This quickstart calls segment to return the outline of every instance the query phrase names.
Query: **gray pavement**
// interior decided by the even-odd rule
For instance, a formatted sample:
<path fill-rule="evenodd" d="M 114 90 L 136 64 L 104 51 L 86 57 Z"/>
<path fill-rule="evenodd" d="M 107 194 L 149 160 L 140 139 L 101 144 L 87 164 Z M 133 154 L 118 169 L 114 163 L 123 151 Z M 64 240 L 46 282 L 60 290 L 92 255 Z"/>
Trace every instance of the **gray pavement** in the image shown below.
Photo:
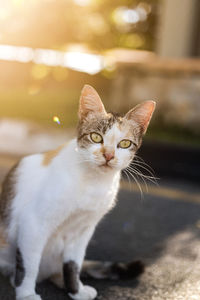
<path fill-rule="evenodd" d="M 160 187 L 152 186 L 149 187 L 149 193 L 145 193 L 143 200 L 135 186 L 131 184 L 132 191 L 127 182 L 123 183 L 118 198 L 118 202 L 116 206 L 100 223 L 90 244 L 87 253 L 87 258 L 91 259 L 107 261 L 107 260 L 128 262 L 137 259 L 142 259 L 146 265 L 146 269 L 143 275 L 137 279 L 133 280 L 116 281 L 96 280 L 87 280 L 86 283 L 92 285 L 97 289 L 99 294 L 98 299 L 105 300 L 113 300 L 117 299 L 130 300 L 200 300 L 200 186 L 181 181 L 165 182 L 160 182 Z M 51 300 L 56 299 L 61 300 L 68 299 L 64 291 L 60 290 L 47 281 L 37 286 L 37 290 L 42 296 L 44 300 Z M 0 276 L 0 300 L 14 300 L 14 292 L 6 278 Z M 15 159 L 3 157 L 0 160 L 0 181 L 7 170 L 13 163 Z"/>

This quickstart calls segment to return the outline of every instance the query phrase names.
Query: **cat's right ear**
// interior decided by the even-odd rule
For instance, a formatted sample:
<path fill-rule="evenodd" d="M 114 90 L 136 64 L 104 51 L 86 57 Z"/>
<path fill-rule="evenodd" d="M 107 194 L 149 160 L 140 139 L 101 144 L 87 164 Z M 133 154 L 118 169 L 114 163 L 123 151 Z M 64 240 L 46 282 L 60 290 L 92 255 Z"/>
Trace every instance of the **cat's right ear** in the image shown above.
<path fill-rule="evenodd" d="M 88 115 L 89 114 L 94 113 L 92 114 L 99 113 L 106 114 L 106 111 L 100 97 L 94 88 L 89 85 L 84 85 L 84 86 L 81 93 L 79 105 L 79 119 L 81 120 L 85 119 Z"/>

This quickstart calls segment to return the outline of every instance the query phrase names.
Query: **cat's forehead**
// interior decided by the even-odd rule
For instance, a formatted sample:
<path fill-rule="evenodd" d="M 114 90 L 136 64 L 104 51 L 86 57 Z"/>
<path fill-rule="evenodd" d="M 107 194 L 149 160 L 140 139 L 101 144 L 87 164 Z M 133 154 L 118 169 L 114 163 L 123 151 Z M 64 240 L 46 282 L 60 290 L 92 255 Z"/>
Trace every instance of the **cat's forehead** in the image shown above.
<path fill-rule="evenodd" d="M 113 113 L 108 113 L 105 115 L 100 114 L 92 115 L 85 120 L 84 122 L 79 125 L 83 131 L 90 131 L 88 132 L 95 131 L 100 132 L 103 134 L 104 134 L 110 130 L 113 126 L 115 124 L 122 125 L 124 119 L 117 114 Z"/>
<path fill-rule="evenodd" d="M 137 140 L 138 134 L 137 125 L 128 121 L 129 120 L 124 119 L 120 122 L 116 122 L 105 132 L 104 137 L 107 140 L 112 140 L 114 143 L 114 140 L 127 139 L 131 139 Z"/>
<path fill-rule="evenodd" d="M 79 146 L 86 149 L 89 145 L 93 144 L 89 137 L 89 133 L 96 132 L 102 135 L 105 144 L 109 145 L 113 145 L 117 143 L 123 139 L 129 139 L 137 143 L 138 143 L 141 135 L 140 134 L 138 125 L 133 121 L 128 120 L 126 117 L 122 117 L 113 113 L 109 113 L 105 115 L 99 114 L 92 114 L 86 119 L 79 123 L 78 128 L 78 138 Z"/>
<path fill-rule="evenodd" d="M 113 126 L 114 125 L 118 124 L 122 124 L 122 116 L 121 118 L 118 114 L 112 113 L 108 113 L 102 117 L 102 115 L 96 115 L 96 117 L 90 120 L 88 125 L 95 130 L 99 131 L 104 134 L 110 130 Z"/>
<path fill-rule="evenodd" d="M 123 117 L 122 117 L 115 113 L 108 113 L 105 115 L 100 114 L 92 115 L 87 118 L 84 122 L 79 124 L 79 133 L 80 135 L 85 134 L 87 134 L 91 132 L 98 132 L 105 136 L 111 136 L 113 135 L 117 137 L 122 136 L 131 137 L 137 135 L 137 127 L 134 121 L 130 121 Z"/>

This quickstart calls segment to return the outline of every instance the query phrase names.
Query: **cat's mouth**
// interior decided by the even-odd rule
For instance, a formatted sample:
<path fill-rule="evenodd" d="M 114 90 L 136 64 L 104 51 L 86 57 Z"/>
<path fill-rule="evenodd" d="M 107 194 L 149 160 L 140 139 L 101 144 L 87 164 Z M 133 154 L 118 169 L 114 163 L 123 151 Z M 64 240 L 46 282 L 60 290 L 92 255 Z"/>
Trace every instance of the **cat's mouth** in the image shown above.
<path fill-rule="evenodd" d="M 112 166 L 109 165 L 108 162 L 104 162 L 106 163 L 100 165 L 100 167 L 103 167 L 108 169 L 112 169 Z"/>

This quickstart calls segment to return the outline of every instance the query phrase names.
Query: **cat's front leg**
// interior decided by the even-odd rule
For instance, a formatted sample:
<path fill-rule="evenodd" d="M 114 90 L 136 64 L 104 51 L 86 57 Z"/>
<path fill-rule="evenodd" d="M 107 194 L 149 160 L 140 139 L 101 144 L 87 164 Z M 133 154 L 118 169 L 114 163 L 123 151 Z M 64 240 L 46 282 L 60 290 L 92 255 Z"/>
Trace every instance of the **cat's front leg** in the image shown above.
<path fill-rule="evenodd" d="M 40 296 L 35 293 L 35 286 L 38 273 L 39 269 L 39 266 L 42 254 L 46 241 L 47 235 L 41 227 L 36 222 L 32 222 L 30 217 L 29 222 L 25 222 L 26 226 L 22 225 L 23 223 L 19 226 L 17 243 L 16 256 L 16 268 L 14 276 L 14 282 L 16 293 L 16 300 L 41 300 Z"/>
<path fill-rule="evenodd" d="M 81 235 L 73 241 L 70 241 L 70 244 L 66 243 L 64 253 L 63 275 L 65 288 L 70 297 L 75 300 L 91 300 L 95 299 L 97 295 L 97 291 L 92 287 L 84 285 L 82 283 L 80 280 L 80 273 L 83 261 L 85 255 L 85 251 L 89 241 L 94 231 L 94 227 L 90 228 L 81 233 Z"/>

